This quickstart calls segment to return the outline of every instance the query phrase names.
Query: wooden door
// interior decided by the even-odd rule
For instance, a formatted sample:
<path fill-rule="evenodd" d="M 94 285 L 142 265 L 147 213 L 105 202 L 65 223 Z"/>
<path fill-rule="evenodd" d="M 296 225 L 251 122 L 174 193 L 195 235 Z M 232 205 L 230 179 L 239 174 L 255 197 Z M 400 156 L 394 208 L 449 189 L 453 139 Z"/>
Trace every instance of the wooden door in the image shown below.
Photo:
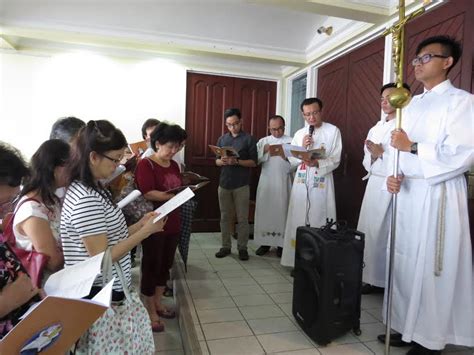
<path fill-rule="evenodd" d="M 379 91 L 382 85 L 383 71 L 384 39 L 380 38 L 320 68 L 318 74 L 318 96 L 323 100 L 323 119 L 337 126 L 341 131 L 343 146 L 341 157 L 341 163 L 334 173 L 337 214 L 338 219 L 345 220 L 353 227 L 357 227 L 358 217 L 366 183 L 360 179 L 366 174 L 362 165 L 364 141 L 368 131 L 380 118 L 380 95 Z"/>
<path fill-rule="evenodd" d="M 215 166 L 215 157 L 208 147 L 209 144 L 216 144 L 218 138 L 227 131 L 223 117 L 225 109 L 232 107 L 240 108 L 242 113 L 243 130 L 253 135 L 257 140 L 266 135 L 268 116 L 275 114 L 276 102 L 276 82 L 201 74 L 189 72 L 187 78 L 186 129 L 188 136 L 185 151 L 185 158 L 187 169 L 194 171 L 211 179 L 211 183 L 197 193 L 198 208 L 195 214 L 193 222 L 193 231 L 219 231 L 220 214 L 217 195 L 220 169 Z M 258 169 L 252 172 L 251 187 L 251 198 L 255 196 L 255 192 L 258 181 Z"/>

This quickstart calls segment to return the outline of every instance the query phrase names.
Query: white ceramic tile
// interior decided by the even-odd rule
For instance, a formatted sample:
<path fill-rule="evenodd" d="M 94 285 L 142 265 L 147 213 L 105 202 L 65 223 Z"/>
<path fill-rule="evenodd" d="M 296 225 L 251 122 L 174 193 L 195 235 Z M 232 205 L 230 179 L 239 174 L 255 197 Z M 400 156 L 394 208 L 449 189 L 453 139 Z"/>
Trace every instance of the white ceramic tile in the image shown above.
<path fill-rule="evenodd" d="M 202 355 L 208 355 L 210 354 L 208 348 L 206 341 L 200 341 L 199 344 L 200 342 L 200 347 Z"/>
<path fill-rule="evenodd" d="M 182 350 L 164 350 L 162 351 L 156 351 L 155 354 L 160 355 L 185 355 L 184 351 Z"/>
<path fill-rule="evenodd" d="M 364 355 L 368 354 L 373 355 L 372 351 L 361 343 L 356 343 L 352 344 L 348 344 L 328 347 L 324 347 L 318 348 L 319 352 L 323 355 Z"/>
<path fill-rule="evenodd" d="M 219 287 L 221 288 L 200 288 L 190 289 L 192 297 L 195 298 L 203 298 L 222 297 L 229 296 L 228 292 L 227 291 L 224 287 Z"/>
<path fill-rule="evenodd" d="M 383 303 L 383 294 L 369 294 L 367 295 L 362 295 L 361 303 L 361 307 L 363 310 L 379 308 L 382 307 Z"/>
<path fill-rule="evenodd" d="M 261 285 L 262 288 L 268 293 L 273 293 L 292 292 L 293 290 L 293 285 L 288 282 L 283 282 L 285 283 L 265 284 Z"/>
<path fill-rule="evenodd" d="M 263 294 L 252 294 L 254 295 L 232 296 L 234 300 L 234 301 L 239 307 L 246 306 L 267 305 L 269 305 L 274 304 L 273 300 L 267 295 Z"/>
<path fill-rule="evenodd" d="M 284 283 L 287 281 L 286 278 L 281 275 L 280 275 L 272 276 L 261 276 L 255 277 L 255 280 L 260 284 L 269 284 L 280 283 Z"/>
<path fill-rule="evenodd" d="M 267 268 L 260 268 L 249 270 L 251 269 L 246 268 L 253 277 L 270 276 L 280 276 L 281 274 L 276 270 L 270 266 L 267 266 Z"/>
<path fill-rule="evenodd" d="M 203 324 L 207 323 L 222 322 L 228 321 L 243 320 L 243 318 L 240 312 L 237 308 L 226 308 L 224 309 L 201 310 L 197 311 L 199 318 L 200 322 Z"/>
<path fill-rule="evenodd" d="M 278 305 L 287 316 L 292 317 L 293 317 L 292 310 L 292 303 L 280 303 L 282 304 L 278 304 Z"/>
<path fill-rule="evenodd" d="M 285 292 L 283 293 L 275 293 L 269 294 L 272 299 L 273 299 L 275 303 L 280 304 L 284 304 L 291 303 L 293 294 L 292 292 Z"/>
<path fill-rule="evenodd" d="M 231 322 L 226 322 L 203 324 L 202 326 L 205 337 L 207 341 L 217 339 L 230 338 L 253 335 L 251 330 L 245 321 L 233 321 Z"/>
<path fill-rule="evenodd" d="M 385 346 L 384 344 L 377 341 L 373 341 L 369 342 L 364 342 L 364 345 L 368 347 L 371 351 L 377 355 L 385 355 Z M 407 347 L 391 347 L 390 350 L 390 354 L 393 355 L 404 355 L 411 348 Z"/>
<path fill-rule="evenodd" d="M 228 292 L 231 296 L 252 295 L 261 294 L 265 294 L 265 292 L 260 285 L 246 285 L 244 286 L 228 286 L 226 287 Z"/>
<path fill-rule="evenodd" d="M 240 270 L 218 270 L 217 273 L 219 277 L 223 280 L 225 280 L 235 278 L 250 277 L 250 274 L 246 271 L 242 269 L 238 269 Z"/>
<path fill-rule="evenodd" d="M 233 264 L 221 264 L 217 265 L 215 264 L 213 265 L 215 270 L 218 271 L 231 271 L 240 270 L 244 273 L 246 272 L 240 264 L 236 263 L 231 263 Z"/>
<path fill-rule="evenodd" d="M 375 308 L 366 310 L 366 312 L 373 316 L 376 319 L 381 322 L 383 321 L 383 308 L 381 307 L 377 307 L 379 308 Z"/>
<path fill-rule="evenodd" d="M 257 340 L 255 336 L 248 336 L 246 337 L 242 337 L 225 339 L 213 340 L 208 341 L 208 345 L 211 355 L 249 355 L 266 354 L 262 348 Z"/>
<path fill-rule="evenodd" d="M 275 353 L 270 353 L 273 355 L 318 355 L 322 354 L 315 348 L 311 348 L 313 349 L 307 349 L 291 351 L 287 351 Z"/>
<path fill-rule="evenodd" d="M 380 322 L 379 321 L 379 320 L 367 311 L 363 310 L 361 312 L 361 316 L 360 320 L 361 324 L 372 323 Z"/>
<path fill-rule="evenodd" d="M 226 286 L 232 286 L 251 285 L 258 285 L 258 284 L 252 277 L 248 276 L 249 277 L 231 278 L 229 279 L 223 278 L 223 284 Z"/>
<path fill-rule="evenodd" d="M 161 333 L 154 333 L 155 347 L 155 351 L 172 350 L 181 350 L 183 349 L 181 337 L 180 333 L 176 332 L 172 332 L 166 331 L 166 323 L 165 326 L 165 331 Z"/>
<path fill-rule="evenodd" d="M 377 335 L 386 333 L 385 332 L 385 327 L 382 323 L 378 322 L 377 323 L 373 323 L 361 324 L 361 330 L 362 332 L 360 336 L 357 336 L 360 341 L 362 342 L 373 341 L 377 340 Z"/>
<path fill-rule="evenodd" d="M 285 315 L 283 311 L 276 305 L 259 305 L 257 306 L 249 306 L 239 307 L 239 308 L 245 319 L 249 320 L 254 319 L 281 317 Z"/>
<path fill-rule="evenodd" d="M 264 334 L 283 332 L 297 331 L 297 329 L 293 323 L 286 317 L 282 317 L 259 319 L 249 320 L 247 321 L 250 327 L 255 335 Z"/>
<path fill-rule="evenodd" d="M 195 299 L 193 300 L 195 308 L 198 310 L 212 309 L 227 308 L 235 307 L 235 304 L 230 296 L 226 296 L 228 297 L 217 297 L 205 298 Z"/>
<path fill-rule="evenodd" d="M 314 348 L 314 347 L 304 335 L 298 331 L 293 332 L 289 332 L 259 335 L 257 337 L 260 342 L 267 353 L 295 350 Z"/>
<path fill-rule="evenodd" d="M 350 331 L 345 334 L 333 340 L 332 341 L 329 345 L 328 343 L 328 347 L 342 345 L 347 344 L 358 343 L 360 342 L 358 338 Z M 314 344 L 316 344 L 315 341 Z"/>

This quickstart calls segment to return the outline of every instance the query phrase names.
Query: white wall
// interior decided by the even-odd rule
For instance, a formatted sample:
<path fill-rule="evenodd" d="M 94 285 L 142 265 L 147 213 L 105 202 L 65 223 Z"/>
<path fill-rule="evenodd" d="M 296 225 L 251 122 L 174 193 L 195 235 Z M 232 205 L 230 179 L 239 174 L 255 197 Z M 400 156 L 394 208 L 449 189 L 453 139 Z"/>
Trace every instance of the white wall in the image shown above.
<path fill-rule="evenodd" d="M 90 53 L 80 52 L 48 56 L 38 56 L 19 54 L 0 53 L 0 140 L 11 144 L 18 148 L 29 158 L 43 141 L 48 139 L 51 126 L 57 118 L 72 115 L 87 121 L 93 119 L 108 119 L 124 132 L 129 142 L 141 140 L 140 129 L 145 118 L 153 117 L 185 126 L 186 75 L 186 67 L 169 61 L 159 60 L 121 60 Z"/>

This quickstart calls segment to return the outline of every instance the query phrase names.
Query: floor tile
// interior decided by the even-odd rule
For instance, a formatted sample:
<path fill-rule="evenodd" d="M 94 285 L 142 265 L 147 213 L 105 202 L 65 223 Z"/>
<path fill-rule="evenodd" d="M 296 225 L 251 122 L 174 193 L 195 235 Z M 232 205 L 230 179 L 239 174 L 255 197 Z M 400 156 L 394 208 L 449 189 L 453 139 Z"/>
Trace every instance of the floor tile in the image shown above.
<path fill-rule="evenodd" d="M 179 332 L 172 332 L 166 331 L 161 333 L 154 333 L 155 347 L 155 351 L 172 350 L 182 350 L 183 348 L 182 343 L 181 336 Z"/>
<path fill-rule="evenodd" d="M 249 306 L 239 307 L 239 308 L 245 319 L 249 320 L 254 319 L 270 318 L 279 317 L 285 316 L 285 313 L 276 305 L 260 305 L 256 306 Z"/>
<path fill-rule="evenodd" d="M 258 339 L 267 353 L 271 353 L 275 352 L 295 350 L 313 348 L 313 346 L 305 336 L 299 331 L 291 332 L 260 335 L 257 336 Z"/>
<path fill-rule="evenodd" d="M 322 354 L 315 348 L 311 348 L 313 349 L 307 349 L 291 351 L 287 351 L 275 353 L 270 353 L 273 355 L 318 355 Z"/>
<path fill-rule="evenodd" d="M 379 321 L 379 320 L 367 311 L 363 310 L 361 312 L 361 316 L 360 320 L 361 324 L 372 323 L 380 322 Z"/>
<path fill-rule="evenodd" d="M 247 268 L 246 268 L 253 277 L 270 276 L 281 276 L 281 274 L 276 270 L 270 266 L 266 267 L 268 268 L 259 268 L 254 270 L 250 270 Z"/>
<path fill-rule="evenodd" d="M 226 322 L 203 324 L 202 327 L 206 340 L 210 340 L 226 338 L 230 338 L 253 335 L 251 330 L 245 321 L 234 321 L 230 322 Z"/>
<path fill-rule="evenodd" d="M 156 351 L 155 354 L 160 355 L 185 355 L 185 352 L 182 350 L 164 350 L 162 351 Z"/>
<path fill-rule="evenodd" d="M 244 286 L 228 286 L 226 287 L 228 292 L 231 296 L 254 295 L 261 294 L 265 294 L 265 292 L 260 285 L 246 285 Z"/>
<path fill-rule="evenodd" d="M 262 276 L 254 277 L 256 281 L 260 284 L 269 284 L 280 283 L 284 283 L 287 281 L 285 277 L 281 275 L 275 275 L 273 276 Z"/>
<path fill-rule="evenodd" d="M 292 302 L 293 294 L 292 292 L 286 292 L 282 293 L 275 293 L 269 294 L 272 299 L 273 299 L 275 303 L 280 304 L 285 304 L 290 303 Z"/>
<path fill-rule="evenodd" d="M 273 300 L 267 295 L 263 294 L 254 294 L 254 295 L 232 296 L 234 300 L 234 301 L 239 307 L 246 306 L 265 305 L 269 305 L 274 304 Z"/>
<path fill-rule="evenodd" d="M 318 348 L 319 352 L 323 355 L 358 355 L 373 354 L 372 351 L 361 343 L 355 343 L 353 344 L 348 344 L 328 347 L 324 347 Z"/>
<path fill-rule="evenodd" d="M 208 355 L 210 354 L 209 351 L 207 344 L 207 342 L 205 341 L 200 341 L 200 346 L 202 354 L 203 355 Z"/>
<path fill-rule="evenodd" d="M 255 335 L 264 334 L 276 333 L 283 332 L 297 331 L 298 330 L 288 317 L 284 316 L 286 317 L 282 317 L 259 319 L 249 320 L 247 321 L 250 327 Z"/>
<path fill-rule="evenodd" d="M 209 323 L 220 322 L 240 320 L 243 320 L 243 316 L 237 308 L 225 308 L 223 309 L 201 310 L 197 311 L 199 319 L 202 324 Z"/>
<path fill-rule="evenodd" d="M 373 323 L 361 324 L 361 330 L 362 332 L 360 336 L 357 336 L 360 341 L 363 342 L 369 341 L 373 341 L 377 340 L 377 335 L 385 333 L 385 327 L 382 323 L 378 322 L 377 323 Z"/>
<path fill-rule="evenodd" d="M 258 284 L 252 277 L 248 276 L 249 277 L 232 278 L 228 279 L 223 278 L 223 284 L 226 286 L 233 286 L 252 285 L 258 285 Z"/>
<path fill-rule="evenodd" d="M 226 296 L 224 297 L 217 297 L 205 298 L 195 299 L 193 300 L 195 308 L 198 310 L 214 309 L 225 308 L 230 308 L 235 307 L 235 304 L 230 296 Z"/>
<path fill-rule="evenodd" d="M 361 308 L 364 310 L 378 308 L 382 307 L 383 303 L 383 294 L 370 294 L 368 295 L 362 295 L 361 304 Z"/>
<path fill-rule="evenodd" d="M 368 313 L 376 319 L 381 322 L 383 321 L 383 308 L 381 307 L 377 307 L 379 308 L 375 308 L 366 310 L 367 314 Z"/>
<path fill-rule="evenodd" d="M 384 344 L 379 342 L 380 341 L 371 341 L 369 342 L 365 342 L 364 345 L 368 347 L 371 351 L 377 355 L 385 355 L 385 346 Z M 390 355 L 404 355 L 409 349 L 409 347 L 391 347 L 390 350 Z"/>
<path fill-rule="evenodd" d="M 250 355 L 265 354 L 264 350 L 260 345 L 255 336 L 249 336 L 245 337 L 231 338 L 227 339 L 213 340 L 208 341 L 208 345 L 211 355 Z"/>
<path fill-rule="evenodd" d="M 208 288 L 190 289 L 192 297 L 195 298 L 203 298 L 222 297 L 229 296 L 227 290 L 223 287 L 219 288 L 215 288 L 217 289 L 212 288 Z"/>
<path fill-rule="evenodd" d="M 246 271 L 242 269 L 238 269 L 240 270 L 219 270 L 218 269 L 217 274 L 222 280 L 228 279 L 246 277 L 250 277 L 250 274 Z"/>
<path fill-rule="evenodd" d="M 274 293 L 289 292 L 293 292 L 293 285 L 288 282 L 283 282 L 285 283 L 264 284 L 260 286 L 268 293 Z"/>

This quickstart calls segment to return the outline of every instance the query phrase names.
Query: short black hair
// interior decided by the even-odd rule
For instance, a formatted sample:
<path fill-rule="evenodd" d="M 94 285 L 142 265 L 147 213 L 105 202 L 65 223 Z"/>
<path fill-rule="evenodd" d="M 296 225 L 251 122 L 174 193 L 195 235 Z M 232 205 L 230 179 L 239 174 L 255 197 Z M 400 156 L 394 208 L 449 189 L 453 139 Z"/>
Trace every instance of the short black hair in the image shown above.
<path fill-rule="evenodd" d="M 80 119 L 73 116 L 65 117 L 60 118 L 53 124 L 50 135 L 49 139 L 59 139 L 67 143 L 71 143 L 73 139 L 77 136 L 77 134 L 81 128 L 85 127 L 85 122 Z"/>
<path fill-rule="evenodd" d="M 154 118 L 148 118 L 143 124 L 141 130 L 143 139 L 146 139 L 147 132 L 146 132 L 148 128 L 158 126 L 160 123 L 160 121 Z"/>
<path fill-rule="evenodd" d="M 423 48 L 431 44 L 440 44 L 442 47 L 443 55 L 453 57 L 453 62 L 452 66 L 448 68 L 448 73 L 456 64 L 459 60 L 462 54 L 462 48 L 461 44 L 452 37 L 445 35 L 440 35 L 427 38 L 417 45 L 416 54 L 417 56 Z"/>
<path fill-rule="evenodd" d="M 392 82 L 390 83 L 384 84 L 380 90 L 380 95 L 382 95 L 384 90 L 388 89 L 389 88 L 396 88 L 397 86 L 397 84 Z M 411 89 L 409 85 L 407 83 L 403 83 L 402 86 L 408 90 L 411 94 Z"/>
<path fill-rule="evenodd" d="M 237 116 L 240 120 L 241 118 L 241 113 L 240 109 L 236 108 L 229 108 L 225 110 L 224 115 L 224 120 L 225 120 L 229 117 L 233 116 Z"/>
<path fill-rule="evenodd" d="M 277 119 L 281 119 L 283 123 L 284 126 L 285 124 L 285 120 L 282 116 L 278 115 L 274 115 L 270 117 L 269 120 L 269 121 Z"/>
<path fill-rule="evenodd" d="M 317 103 L 319 106 L 320 110 L 322 110 L 323 106 L 322 100 L 318 98 L 314 97 L 312 98 L 307 98 L 303 100 L 300 106 L 300 109 L 302 113 L 303 111 L 303 107 L 306 106 L 311 105 L 315 103 Z"/>
<path fill-rule="evenodd" d="M 8 144 L 0 141 L 0 185 L 7 185 L 11 187 L 17 187 L 21 185 L 22 181 L 25 177 L 29 176 L 29 170 L 27 165 L 19 150 Z"/>
<path fill-rule="evenodd" d="M 152 148 L 155 152 L 157 151 L 156 144 L 157 141 L 161 146 L 169 142 L 181 144 L 185 140 L 187 139 L 187 134 L 185 130 L 178 125 L 174 124 L 170 124 L 162 122 L 155 128 L 151 134 L 150 143 Z"/>

